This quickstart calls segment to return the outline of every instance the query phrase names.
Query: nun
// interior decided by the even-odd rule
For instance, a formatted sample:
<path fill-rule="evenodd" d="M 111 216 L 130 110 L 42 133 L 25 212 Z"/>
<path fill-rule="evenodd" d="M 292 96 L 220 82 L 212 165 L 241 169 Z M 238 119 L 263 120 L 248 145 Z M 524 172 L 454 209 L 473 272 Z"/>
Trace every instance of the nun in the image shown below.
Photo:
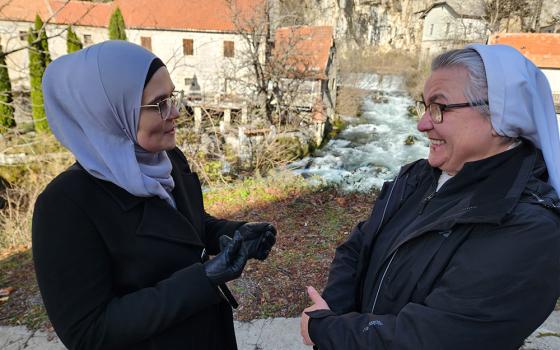
<path fill-rule="evenodd" d="M 307 289 L 313 304 L 302 312 L 301 333 L 304 343 L 322 350 L 345 349 L 455 349 L 518 349 L 524 341 L 553 311 L 560 293 L 560 139 L 550 86 L 542 72 L 515 49 L 507 46 L 472 45 L 462 49 L 445 52 L 433 60 L 430 75 L 425 84 L 422 99 L 416 103 L 420 118 L 417 127 L 429 137 L 429 157 L 404 166 L 396 178 L 384 185 L 369 218 L 356 226 L 346 242 L 339 246 L 330 268 L 327 284 L 321 296 L 312 286 Z"/>
<path fill-rule="evenodd" d="M 270 223 L 250 223 L 216 219 L 205 212 L 199 179 L 190 169 L 187 160 L 175 144 L 175 133 L 180 103 L 168 71 L 162 61 L 143 47 L 123 41 L 107 41 L 56 59 L 49 65 L 43 78 L 46 114 L 54 136 L 75 156 L 76 163 L 55 178 L 36 200 L 32 228 L 33 254 L 38 284 L 50 320 L 61 341 L 70 349 L 237 349 L 231 311 L 237 305 L 225 283 L 240 276 L 248 259 L 266 259 L 275 241 L 276 230 Z"/>

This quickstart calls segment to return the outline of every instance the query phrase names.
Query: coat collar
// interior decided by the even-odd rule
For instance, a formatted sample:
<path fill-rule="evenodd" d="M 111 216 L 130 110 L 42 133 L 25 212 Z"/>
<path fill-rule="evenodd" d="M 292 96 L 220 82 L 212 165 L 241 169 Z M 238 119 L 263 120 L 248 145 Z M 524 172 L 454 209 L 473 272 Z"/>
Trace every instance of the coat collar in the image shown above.
<path fill-rule="evenodd" d="M 186 158 L 177 156 L 178 150 L 168 151 L 173 167 L 171 174 L 175 181 L 176 186 L 172 192 L 176 202 L 177 208 L 173 208 L 165 201 L 157 197 L 137 197 L 118 186 L 110 182 L 91 177 L 118 205 L 125 212 L 135 209 L 139 206 L 143 206 L 142 218 L 137 230 L 137 235 L 150 236 L 176 242 L 190 244 L 205 247 L 200 236 L 203 229 L 202 216 L 202 196 L 200 190 L 200 183 L 196 174 L 190 172 Z M 75 163 L 69 170 L 84 170 L 79 164 Z"/>
<path fill-rule="evenodd" d="M 448 186 L 445 190 L 448 196 L 461 196 L 460 201 L 442 217 L 431 219 L 427 217 L 424 224 L 413 231 L 402 240 L 394 244 L 387 255 L 389 256 L 402 245 L 412 239 L 422 235 L 426 232 L 448 230 L 457 224 L 464 223 L 479 223 L 498 224 L 502 223 L 520 201 L 528 186 L 532 182 L 547 186 L 541 179 L 537 179 L 535 175 L 546 176 L 541 170 L 542 155 L 530 142 L 525 141 L 523 145 L 513 149 L 483 160 L 466 164 L 464 169 L 454 178 L 448 181 L 455 181 L 454 186 Z M 419 176 L 407 177 L 407 188 L 411 185 L 410 181 L 416 181 L 412 185 L 413 191 L 427 184 L 421 180 L 431 178 L 427 172 L 435 172 L 440 170 L 424 167 Z M 476 184 L 473 191 L 468 191 L 468 187 L 473 188 L 472 184 Z M 466 186 L 460 182 L 469 182 L 471 186 Z M 424 166 L 430 166 L 425 161 Z"/>

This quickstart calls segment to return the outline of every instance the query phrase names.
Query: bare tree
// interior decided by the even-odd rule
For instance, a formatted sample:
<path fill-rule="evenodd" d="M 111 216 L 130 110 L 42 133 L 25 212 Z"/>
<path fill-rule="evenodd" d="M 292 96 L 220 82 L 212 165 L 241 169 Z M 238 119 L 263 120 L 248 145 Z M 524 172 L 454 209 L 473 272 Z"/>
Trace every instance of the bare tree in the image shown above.
<path fill-rule="evenodd" d="M 281 45 L 276 42 L 272 28 L 285 23 L 298 23 L 298 13 L 287 13 L 292 7 L 279 9 L 273 7 L 269 1 L 263 1 L 261 5 L 253 8 L 252 12 L 241 11 L 235 0 L 226 0 L 230 9 L 236 33 L 242 40 L 243 46 L 236 55 L 224 69 L 224 78 L 239 90 L 248 92 L 250 103 L 255 101 L 253 113 L 274 124 L 283 124 L 288 121 L 296 119 L 289 115 L 297 112 L 295 105 L 305 88 L 308 79 L 316 73 L 312 64 L 313 58 L 302 48 L 302 44 L 310 38 L 295 32 L 283 38 Z"/>

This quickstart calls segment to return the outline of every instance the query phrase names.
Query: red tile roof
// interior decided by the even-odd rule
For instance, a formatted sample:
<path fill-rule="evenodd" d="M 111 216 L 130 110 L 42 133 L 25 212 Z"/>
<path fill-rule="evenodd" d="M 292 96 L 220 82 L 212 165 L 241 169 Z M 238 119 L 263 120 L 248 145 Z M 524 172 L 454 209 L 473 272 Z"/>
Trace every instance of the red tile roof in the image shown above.
<path fill-rule="evenodd" d="M 292 74 L 302 74 L 308 77 L 318 79 L 328 79 L 327 74 L 327 66 L 333 41 L 333 29 L 329 26 L 294 26 L 278 28 L 275 34 L 275 46 L 274 53 L 276 60 L 294 68 L 297 71 Z"/>
<path fill-rule="evenodd" d="M 235 24 L 234 18 L 238 18 L 241 28 L 248 18 L 253 18 L 263 13 L 265 0 L 234 0 L 236 17 L 228 5 L 227 0 L 115 0 L 109 3 L 96 3 L 85 1 L 72 0 L 68 2 L 61 0 L 0 0 L 0 20 L 21 21 L 33 22 L 37 12 L 45 22 L 48 18 L 51 23 L 107 27 L 112 13 L 117 6 L 121 9 L 127 28 L 142 29 L 183 30 L 206 31 L 222 31 L 229 32 L 238 30 L 240 26 Z"/>
<path fill-rule="evenodd" d="M 0 20 L 24 21 L 33 22 L 37 13 L 39 14 L 43 20 L 50 17 L 51 13 L 48 4 L 45 0 L 0 0 Z"/>
<path fill-rule="evenodd" d="M 116 0 L 117 5 L 121 8 L 126 25 L 131 28 L 144 28 L 213 31 L 234 31 L 245 22 L 244 18 L 260 16 L 264 10 L 264 0 L 235 0 L 236 5 L 234 11 L 229 7 L 226 0 Z M 233 17 L 239 18 L 238 25 L 234 23 Z"/>
<path fill-rule="evenodd" d="M 53 23 L 66 24 L 77 24 L 85 26 L 104 27 L 108 25 L 110 17 L 115 9 L 116 8 L 113 3 L 97 3 L 81 1 L 74 1 L 68 2 L 60 0 L 51 0 L 50 5 L 55 15 L 53 19 Z"/>
<path fill-rule="evenodd" d="M 503 44 L 511 46 L 518 50 L 540 68 L 560 68 L 560 34 L 544 33 L 498 33 L 491 36 L 489 40 L 489 44 Z"/>

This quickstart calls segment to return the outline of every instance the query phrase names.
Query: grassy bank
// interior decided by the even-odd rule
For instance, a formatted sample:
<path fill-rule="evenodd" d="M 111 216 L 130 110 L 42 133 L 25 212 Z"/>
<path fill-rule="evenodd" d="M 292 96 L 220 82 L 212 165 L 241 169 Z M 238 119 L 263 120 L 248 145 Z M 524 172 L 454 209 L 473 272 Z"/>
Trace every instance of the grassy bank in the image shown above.
<path fill-rule="evenodd" d="M 313 285 L 320 289 L 326 282 L 328 266 L 334 254 L 334 247 L 345 239 L 358 220 L 366 217 L 370 210 L 375 195 L 341 195 L 333 188 L 309 185 L 300 177 L 284 173 L 265 178 L 251 178 L 231 184 L 214 187 L 205 194 L 205 205 L 208 212 L 216 216 L 232 219 L 252 221 L 271 221 L 278 227 L 278 240 L 269 258 L 265 262 L 253 261 L 249 262 L 242 277 L 230 284 L 241 305 L 235 314 L 236 319 L 243 320 L 266 317 L 284 317 L 297 316 L 308 303 L 305 293 L 305 286 Z M 2 249 L 0 253 L 0 288 L 14 288 L 13 292 L 0 303 L 0 325 L 24 325 L 33 329 L 50 328 L 37 288 L 29 245 L 29 227 L 27 223 L 20 224 L 25 232 L 25 244 Z"/>

